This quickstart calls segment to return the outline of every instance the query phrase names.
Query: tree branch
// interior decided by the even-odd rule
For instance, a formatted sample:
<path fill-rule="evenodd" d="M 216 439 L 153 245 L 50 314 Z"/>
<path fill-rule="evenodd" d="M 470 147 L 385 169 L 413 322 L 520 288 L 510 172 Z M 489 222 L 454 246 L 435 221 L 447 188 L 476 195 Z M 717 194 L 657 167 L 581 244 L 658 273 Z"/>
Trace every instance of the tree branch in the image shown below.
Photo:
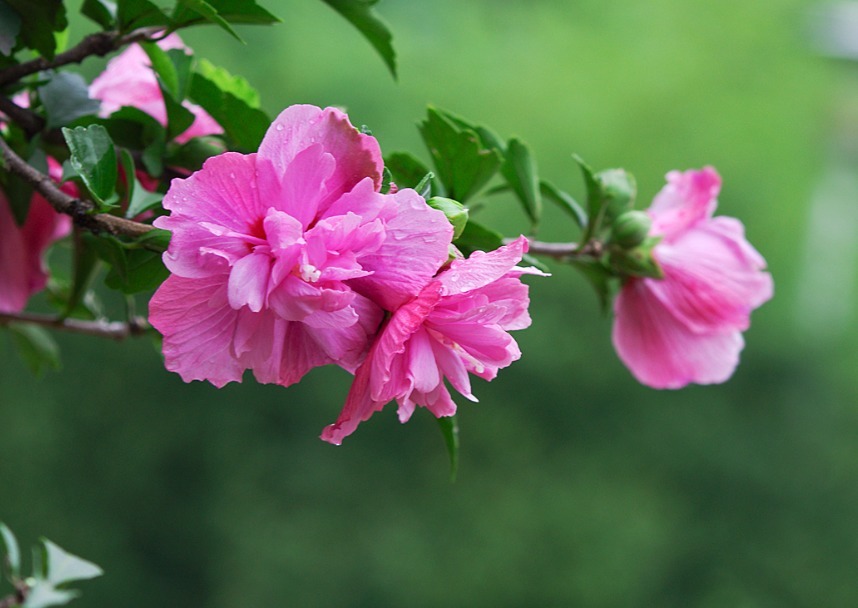
<path fill-rule="evenodd" d="M 0 137 L 0 150 L 7 169 L 16 174 L 32 185 L 58 212 L 71 216 L 76 224 L 94 233 L 103 232 L 135 238 L 139 237 L 154 229 L 151 225 L 141 223 L 107 214 L 90 214 L 93 208 L 91 203 L 71 196 L 62 191 L 53 181 L 50 177 L 38 171 L 27 163 L 14 152 L 4 140 Z"/>
<path fill-rule="evenodd" d="M 35 113 L 28 109 L 19 106 L 5 96 L 0 95 L 0 111 L 16 123 L 21 126 L 28 138 L 32 138 L 36 134 L 42 131 L 45 126 L 45 120 Z"/>
<path fill-rule="evenodd" d="M 130 43 L 146 40 L 160 32 L 164 28 L 142 28 L 124 35 L 117 32 L 98 32 L 85 37 L 80 43 L 68 50 L 55 56 L 53 60 L 48 60 L 42 57 L 26 62 L 12 66 L 0 72 L 0 87 L 16 82 L 28 75 L 41 71 L 55 68 L 73 63 L 79 63 L 91 56 L 103 56 Z"/>
<path fill-rule="evenodd" d="M 141 317 L 135 317 L 127 322 L 99 320 L 90 321 L 22 312 L 23 313 L 0 313 L 0 325 L 4 326 L 13 323 L 26 323 L 85 335 L 110 338 L 118 341 L 145 334 L 151 327 L 146 320 Z M 4 605 L 0 604 L 0 608 Z"/>
<path fill-rule="evenodd" d="M 529 239 L 528 253 L 534 255 L 552 258 L 562 261 L 586 258 L 600 258 L 603 252 L 603 244 L 597 241 L 592 241 L 583 245 L 574 242 L 564 243 L 558 243 L 546 242 Z M 505 244 L 513 241 L 515 239 L 504 239 Z"/>

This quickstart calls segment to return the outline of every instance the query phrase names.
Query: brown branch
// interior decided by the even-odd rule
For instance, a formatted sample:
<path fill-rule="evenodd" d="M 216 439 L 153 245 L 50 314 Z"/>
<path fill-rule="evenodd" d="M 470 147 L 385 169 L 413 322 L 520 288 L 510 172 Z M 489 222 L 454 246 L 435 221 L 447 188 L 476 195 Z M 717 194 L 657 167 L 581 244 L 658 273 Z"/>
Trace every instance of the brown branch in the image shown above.
<path fill-rule="evenodd" d="M 16 123 L 21 126 L 28 138 L 32 138 L 36 134 L 42 131 L 45 126 L 45 120 L 37 114 L 26 108 L 19 106 L 5 96 L 0 95 L 0 111 Z"/>
<path fill-rule="evenodd" d="M 43 315 L 34 313 L 20 312 L 22 313 L 0 313 L 0 325 L 7 325 L 11 323 L 24 323 L 81 334 L 120 340 L 145 334 L 151 327 L 142 317 L 135 317 L 127 322 L 99 320 L 91 321 Z"/>
<path fill-rule="evenodd" d="M 90 202 L 71 196 L 60 190 L 50 177 L 40 172 L 28 164 L 12 150 L 4 140 L 0 137 L 0 148 L 6 169 L 16 174 L 32 185 L 58 212 L 71 216 L 76 224 L 92 232 L 106 232 L 113 235 L 137 238 L 153 230 L 153 226 L 107 214 L 92 214 L 93 207 Z"/>
<path fill-rule="evenodd" d="M 564 261 L 586 258 L 599 258 L 603 253 L 603 244 L 597 241 L 592 241 L 582 246 L 582 245 L 573 242 L 563 243 L 546 242 L 529 239 L 528 253 L 534 255 L 542 256 Z M 512 242 L 515 239 L 504 239 L 505 244 Z"/>
<path fill-rule="evenodd" d="M 40 57 L 33 60 L 12 66 L 0 72 L 0 87 L 16 82 L 25 77 L 43 70 L 52 69 L 65 65 L 81 62 L 89 56 L 103 56 L 128 44 L 135 42 L 146 40 L 160 32 L 164 28 L 141 28 L 125 35 L 115 32 L 98 32 L 85 37 L 80 43 L 68 50 L 57 55 L 51 60 Z"/>

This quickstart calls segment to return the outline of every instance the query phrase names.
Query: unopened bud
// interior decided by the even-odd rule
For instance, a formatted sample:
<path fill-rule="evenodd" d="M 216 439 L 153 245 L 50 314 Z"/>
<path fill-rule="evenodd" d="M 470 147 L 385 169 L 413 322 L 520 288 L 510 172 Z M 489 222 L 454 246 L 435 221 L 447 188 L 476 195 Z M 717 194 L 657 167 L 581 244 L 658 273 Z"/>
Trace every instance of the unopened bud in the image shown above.
<path fill-rule="evenodd" d="M 641 244 L 648 237 L 652 222 L 646 211 L 632 210 L 622 214 L 614 221 L 611 231 L 611 242 L 616 244 L 624 249 L 631 249 Z"/>
<path fill-rule="evenodd" d="M 597 173 L 595 177 L 601 188 L 601 192 L 606 205 L 605 216 L 609 221 L 627 211 L 633 205 L 636 194 L 636 184 L 632 175 L 623 169 L 609 169 Z"/>
<path fill-rule="evenodd" d="M 432 197 L 427 200 L 427 205 L 444 213 L 448 220 L 452 225 L 454 229 L 453 239 L 458 238 L 462 233 L 468 221 L 468 210 L 459 202 L 452 199 L 441 197 Z"/>

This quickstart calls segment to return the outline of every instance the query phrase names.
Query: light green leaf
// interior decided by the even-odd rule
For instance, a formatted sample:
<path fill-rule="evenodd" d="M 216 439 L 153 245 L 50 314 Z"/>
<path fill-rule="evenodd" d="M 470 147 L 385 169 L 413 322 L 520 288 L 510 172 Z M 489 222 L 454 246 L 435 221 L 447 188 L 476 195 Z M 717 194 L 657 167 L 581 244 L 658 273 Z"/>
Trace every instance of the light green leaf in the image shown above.
<path fill-rule="evenodd" d="M 91 579 L 102 575 L 103 571 L 100 567 L 86 560 L 64 550 L 48 539 L 41 539 L 46 554 L 46 579 L 51 585 L 58 586 L 73 581 Z"/>
<path fill-rule="evenodd" d="M 174 15 L 174 21 L 181 21 L 182 16 L 186 10 L 195 12 L 207 20 L 219 26 L 240 42 L 244 43 L 243 39 L 239 36 L 231 26 L 228 21 L 221 16 L 216 8 L 204 0 L 180 0 Z"/>
<path fill-rule="evenodd" d="M 19 545 L 13 533 L 4 523 L 0 522 L 0 538 L 5 548 L 5 555 L 3 556 L 10 569 L 11 573 L 15 576 L 19 575 L 21 566 Z"/>
<path fill-rule="evenodd" d="M 348 20 L 354 27 L 358 29 L 376 50 L 395 79 L 397 77 L 396 68 L 396 56 L 392 44 L 392 35 L 388 27 L 372 8 L 378 0 L 322 0 Z"/>
<path fill-rule="evenodd" d="M 8 327 L 12 334 L 19 355 L 35 376 L 40 376 L 49 369 L 59 369 L 61 365 L 59 354 L 59 348 L 53 338 L 44 328 L 24 323 L 10 323 Z"/>
<path fill-rule="evenodd" d="M 61 589 L 57 589 L 47 581 L 38 579 L 30 589 L 26 600 L 21 608 L 47 608 L 53 606 L 65 605 L 80 595 L 77 591 Z"/>
<path fill-rule="evenodd" d="M 114 192 L 117 179 L 117 162 L 114 145 L 106 129 L 100 125 L 92 125 L 88 127 L 77 127 L 73 129 L 63 128 L 62 131 L 71 154 L 70 161 L 96 200 L 103 206 Z"/>
<path fill-rule="evenodd" d="M 587 214 L 572 196 L 556 187 L 552 184 L 544 180 L 540 182 L 540 190 L 544 199 L 554 203 L 571 217 L 575 221 L 579 228 L 584 229 L 587 225 Z"/>
<path fill-rule="evenodd" d="M 534 229 L 538 226 L 542 211 L 542 201 L 535 159 L 526 145 L 519 140 L 514 138 L 509 141 L 506 149 L 505 160 L 501 170 L 507 182 L 512 188 L 528 216 Z"/>
<path fill-rule="evenodd" d="M 258 92 L 252 87 L 246 79 L 240 76 L 230 74 L 226 69 L 216 66 L 205 59 L 201 59 L 196 66 L 197 72 L 217 86 L 220 91 L 230 94 L 250 107 L 256 109 L 260 108 L 260 100 Z"/>
<path fill-rule="evenodd" d="M 117 0 L 117 20 L 119 25 L 120 31 L 127 32 L 137 28 L 155 26 L 167 26 L 170 22 L 169 17 L 155 4 L 148 0 Z"/>

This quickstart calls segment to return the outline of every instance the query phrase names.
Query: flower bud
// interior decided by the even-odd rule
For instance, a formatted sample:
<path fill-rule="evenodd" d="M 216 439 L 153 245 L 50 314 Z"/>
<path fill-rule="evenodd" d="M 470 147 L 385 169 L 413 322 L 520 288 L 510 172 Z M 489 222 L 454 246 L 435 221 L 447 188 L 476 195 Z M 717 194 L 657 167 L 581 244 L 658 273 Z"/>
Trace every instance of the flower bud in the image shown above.
<path fill-rule="evenodd" d="M 441 197 L 432 197 L 427 200 L 427 204 L 433 208 L 443 212 L 454 229 L 453 239 L 457 239 L 462 233 L 468 220 L 468 210 L 459 202 L 452 199 Z"/>
<path fill-rule="evenodd" d="M 637 210 L 630 210 L 620 215 L 614 222 L 612 226 L 610 241 L 624 249 L 631 249 L 641 244 L 646 239 L 651 227 L 652 222 L 649 216 L 646 212 Z"/>
<path fill-rule="evenodd" d="M 605 218 L 609 221 L 621 215 L 633 205 L 636 194 L 636 184 L 632 175 L 622 169 L 609 169 L 597 173 L 595 177 L 599 184 L 602 198 L 607 206 L 605 210 Z"/>

